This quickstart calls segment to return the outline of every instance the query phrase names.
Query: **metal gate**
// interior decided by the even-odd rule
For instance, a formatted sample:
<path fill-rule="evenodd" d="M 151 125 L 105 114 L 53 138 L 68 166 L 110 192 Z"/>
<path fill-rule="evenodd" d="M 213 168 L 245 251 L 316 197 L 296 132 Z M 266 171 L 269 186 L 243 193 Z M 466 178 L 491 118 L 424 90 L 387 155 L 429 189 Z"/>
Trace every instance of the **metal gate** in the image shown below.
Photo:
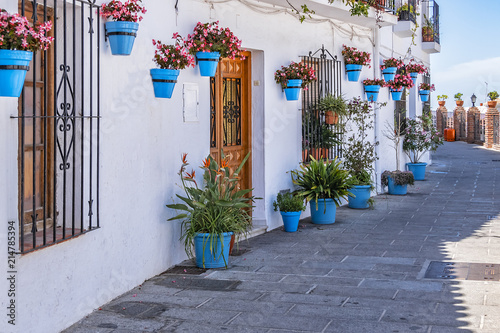
<path fill-rule="evenodd" d="M 342 153 L 341 143 L 342 139 L 342 127 L 341 120 L 336 124 L 330 125 L 325 122 L 325 113 L 318 110 L 318 103 L 320 99 L 330 94 L 334 96 L 341 96 L 341 78 L 342 70 L 340 61 L 322 46 L 322 48 L 313 53 L 309 51 L 309 55 L 301 57 L 303 63 L 315 69 L 317 80 L 311 83 L 303 90 L 302 94 L 302 158 L 303 162 L 309 162 L 312 155 L 316 159 L 341 157 Z"/>

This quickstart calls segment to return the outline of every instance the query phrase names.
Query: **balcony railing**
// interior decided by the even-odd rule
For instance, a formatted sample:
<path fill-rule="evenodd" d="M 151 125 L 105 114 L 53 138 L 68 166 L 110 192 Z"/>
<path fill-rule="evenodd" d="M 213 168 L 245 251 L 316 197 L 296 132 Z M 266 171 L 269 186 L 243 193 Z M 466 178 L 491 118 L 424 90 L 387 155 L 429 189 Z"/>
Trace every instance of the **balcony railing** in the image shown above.
<path fill-rule="evenodd" d="M 439 5 L 433 0 L 432 0 L 422 2 L 423 10 L 423 26 L 422 30 L 423 42 L 435 42 L 440 44 L 440 31 L 439 26 L 440 28 L 439 19 Z"/>
<path fill-rule="evenodd" d="M 417 1 L 415 0 L 395 0 L 396 13 L 398 16 L 398 20 L 401 21 L 410 21 L 416 24 L 417 10 Z"/>
<path fill-rule="evenodd" d="M 374 7 L 389 13 L 396 14 L 396 7 L 395 0 L 371 0 L 371 5 Z"/>

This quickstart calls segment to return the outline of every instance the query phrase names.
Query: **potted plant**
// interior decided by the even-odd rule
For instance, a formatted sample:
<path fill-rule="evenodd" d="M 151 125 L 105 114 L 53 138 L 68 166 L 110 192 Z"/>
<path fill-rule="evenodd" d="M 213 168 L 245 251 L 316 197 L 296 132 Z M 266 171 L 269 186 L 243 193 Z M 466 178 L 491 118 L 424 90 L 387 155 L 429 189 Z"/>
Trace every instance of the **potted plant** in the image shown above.
<path fill-rule="evenodd" d="M 418 15 L 415 10 L 414 6 L 412 5 L 408 5 L 408 3 L 404 3 L 397 9 L 396 14 L 397 16 L 398 14 L 398 20 L 401 21 L 409 21 L 411 16 Z"/>
<path fill-rule="evenodd" d="M 138 22 L 140 22 L 143 18 L 140 14 L 144 14 L 148 11 L 142 5 L 142 0 L 129 0 L 124 3 L 118 0 L 113 0 L 108 3 L 102 3 L 100 12 L 103 19 L 107 19 L 112 20 L 105 23 L 105 33 L 107 38 L 109 39 L 111 51 L 113 55 L 130 55 L 137 33 L 139 26 Z"/>
<path fill-rule="evenodd" d="M 189 257 L 196 257 L 196 266 L 206 268 L 214 268 L 227 267 L 228 263 L 231 235 L 245 235 L 251 227 L 251 213 L 254 197 L 249 195 L 253 189 L 238 189 L 238 174 L 249 157 L 249 152 L 245 157 L 237 169 L 232 174 L 224 155 L 220 165 L 209 155 L 200 167 L 203 171 L 203 187 L 199 187 L 195 178 L 195 171 L 187 172 L 187 154 L 183 154 L 181 168 L 179 173 L 185 195 L 176 195 L 183 203 L 166 205 L 170 208 L 184 212 L 168 220 L 182 219 L 181 230 L 181 239 L 184 243 L 185 249 Z"/>
<path fill-rule="evenodd" d="M 446 95 L 438 95 L 437 97 L 439 106 L 441 107 L 445 105 L 446 99 L 448 99 L 448 96 Z"/>
<path fill-rule="evenodd" d="M 341 142 L 338 138 L 340 132 L 334 132 L 330 126 L 326 124 L 322 124 L 320 134 L 321 136 L 319 153 L 317 153 L 315 158 L 320 159 L 325 159 L 329 157 L 329 153 L 330 149 L 337 145 L 341 144 Z"/>
<path fill-rule="evenodd" d="M 412 78 L 414 84 L 416 85 L 418 76 L 418 74 L 424 74 L 428 72 L 428 70 L 426 67 L 411 60 L 408 64 L 405 65 L 405 69 L 407 73 L 409 73 L 411 78 Z"/>
<path fill-rule="evenodd" d="M 433 84 L 421 83 L 419 86 L 419 92 L 420 98 L 422 102 L 429 102 L 430 92 L 435 90 L 435 88 Z"/>
<path fill-rule="evenodd" d="M 459 107 L 463 106 L 464 102 L 461 98 L 463 95 L 462 93 L 456 93 L 454 96 L 455 102 L 456 100 L 456 105 Z"/>
<path fill-rule="evenodd" d="M 325 117 L 325 123 L 329 125 L 337 124 L 340 117 L 346 116 L 346 106 L 345 101 L 342 96 L 333 96 L 332 94 L 328 94 L 319 100 L 318 104 L 319 111 L 324 113 Z"/>
<path fill-rule="evenodd" d="M 284 89 L 286 98 L 289 101 L 294 101 L 298 100 L 301 88 L 305 88 L 308 84 L 316 80 L 315 72 L 313 68 L 303 63 L 296 63 L 292 61 L 290 65 L 286 66 L 282 66 L 280 69 L 275 72 L 275 82 L 281 85 L 282 89 Z"/>
<path fill-rule="evenodd" d="M 499 95 L 497 91 L 492 91 L 488 93 L 488 98 L 491 100 L 487 102 L 489 108 L 495 108 L 497 104 L 496 98 L 497 100 L 499 97 Z"/>
<path fill-rule="evenodd" d="M 385 81 L 389 81 L 394 80 L 394 77 L 398 69 L 404 66 L 403 60 L 394 58 L 389 58 L 384 60 L 383 61 L 383 65 L 380 66 Z"/>
<path fill-rule="evenodd" d="M 296 232 L 298 228 L 301 212 L 305 210 L 304 198 L 293 194 L 288 192 L 281 194 L 280 192 L 277 196 L 277 200 L 273 202 L 274 210 L 277 211 L 279 210 L 281 214 L 284 226 L 284 230 L 287 232 Z"/>
<path fill-rule="evenodd" d="M 396 74 L 394 80 L 388 81 L 386 84 L 387 87 L 389 87 L 393 101 L 397 101 L 401 100 L 404 88 L 412 88 L 414 84 L 413 85 L 413 81 L 411 78 L 408 74 Z"/>
<path fill-rule="evenodd" d="M 298 186 L 296 193 L 306 199 L 310 204 L 312 224 L 330 224 L 335 223 L 336 207 L 341 205 L 341 200 L 347 198 L 351 185 L 348 171 L 342 169 L 340 161 L 326 159 L 326 161 L 320 161 L 313 158 L 308 165 L 301 165 L 299 170 L 291 171 L 292 179 L 293 183 Z"/>
<path fill-rule="evenodd" d="M 378 99 L 379 92 L 381 87 L 384 87 L 386 83 L 383 79 L 365 79 L 363 82 L 364 88 L 367 98 L 368 101 L 372 102 L 376 102 Z"/>
<path fill-rule="evenodd" d="M 237 38 L 229 28 L 223 28 L 219 26 L 219 21 L 205 24 L 198 22 L 194 29 L 193 34 L 188 35 L 186 44 L 191 54 L 195 55 L 200 69 L 200 76 L 212 77 L 215 76 L 219 60 L 222 58 L 236 59 L 237 57 L 244 59 L 241 48 L 241 40 Z"/>
<path fill-rule="evenodd" d="M 345 169 L 349 171 L 353 187 L 350 191 L 352 195 L 348 197 L 350 208 L 362 209 L 370 207 L 370 195 L 373 188 L 373 182 L 371 176 L 373 169 L 373 164 L 378 158 L 375 149 L 379 142 L 369 142 L 367 133 L 374 129 L 373 112 L 373 108 L 369 102 L 363 101 L 359 98 L 355 98 L 348 103 L 349 116 L 347 122 L 348 128 L 352 134 L 346 139 L 343 145 L 343 164 Z"/>
<path fill-rule="evenodd" d="M 31 26 L 27 18 L 16 13 L 10 14 L 6 11 L 0 8 L 0 96 L 9 97 L 19 97 L 22 91 L 27 71 L 34 52 L 38 50 L 47 50 L 54 38 L 46 35 L 52 29 L 52 22 L 49 21 Z"/>
<path fill-rule="evenodd" d="M 358 81 L 360 76 L 361 70 L 363 65 L 368 65 L 369 66 L 371 61 L 370 57 L 370 53 L 361 51 L 354 47 L 350 47 L 343 45 L 342 55 L 343 55 L 346 66 L 346 71 L 349 81 Z"/>
<path fill-rule="evenodd" d="M 434 25 L 431 19 L 429 19 L 424 13 L 424 23 L 422 29 L 422 34 L 423 42 L 433 42 L 434 40 Z"/>
<path fill-rule="evenodd" d="M 167 45 L 163 44 L 159 41 L 153 39 L 152 41 L 156 48 L 153 60 L 160 68 L 151 69 L 150 73 L 153 83 L 155 97 L 160 98 L 171 98 L 180 70 L 189 67 L 194 67 L 194 60 L 193 56 L 189 54 L 187 49 L 183 46 L 182 39 L 176 34 L 172 37 L 178 39 L 175 45 Z"/>
<path fill-rule="evenodd" d="M 388 193 L 392 195 L 406 195 L 407 191 L 407 185 L 414 185 L 414 174 L 410 171 L 400 171 L 400 160 L 399 151 L 403 127 L 403 123 L 400 118 L 396 125 L 392 125 L 388 122 L 386 122 L 386 127 L 383 133 L 385 137 L 392 141 L 392 146 L 395 150 L 396 164 L 396 170 L 392 171 L 387 170 L 382 173 L 381 178 L 381 183 L 383 187 L 388 186 Z"/>
<path fill-rule="evenodd" d="M 406 128 L 404 131 L 404 137 L 402 146 L 403 150 L 410 160 L 410 163 L 406 164 L 409 170 L 413 172 L 414 178 L 416 180 L 425 180 L 426 162 L 420 162 L 421 157 L 428 151 L 435 152 L 438 146 L 443 144 L 443 141 L 432 121 L 431 116 L 423 115 L 415 119 L 408 119 Z"/>

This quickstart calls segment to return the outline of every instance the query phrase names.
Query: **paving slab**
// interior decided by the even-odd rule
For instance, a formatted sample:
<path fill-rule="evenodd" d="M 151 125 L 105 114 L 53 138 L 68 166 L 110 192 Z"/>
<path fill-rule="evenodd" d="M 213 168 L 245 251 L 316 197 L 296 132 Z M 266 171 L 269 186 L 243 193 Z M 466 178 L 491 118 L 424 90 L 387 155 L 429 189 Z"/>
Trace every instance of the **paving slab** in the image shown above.
<path fill-rule="evenodd" d="M 65 333 L 198 332 L 368 332 L 372 333 L 401 332 L 451 333 L 462 332 L 499 333 L 500 327 L 500 282 L 460 280 L 455 278 L 424 277 L 431 261 L 500 264 L 500 196 L 496 194 L 500 164 L 492 161 L 500 159 L 500 152 L 461 142 L 450 142 L 439 148 L 433 156 L 433 164 L 428 166 L 426 181 L 417 182 L 406 197 L 383 194 L 376 196 L 374 209 L 358 210 L 341 207 L 337 210 L 337 222 L 331 225 L 313 225 L 308 218 L 301 220 L 301 227 L 297 233 L 286 233 L 280 228 L 240 243 L 241 255 L 231 257 L 229 269 L 209 270 L 198 275 L 183 274 L 182 270 L 157 276 L 110 302 L 66 330 Z M 193 265 L 187 261 L 181 265 Z"/>

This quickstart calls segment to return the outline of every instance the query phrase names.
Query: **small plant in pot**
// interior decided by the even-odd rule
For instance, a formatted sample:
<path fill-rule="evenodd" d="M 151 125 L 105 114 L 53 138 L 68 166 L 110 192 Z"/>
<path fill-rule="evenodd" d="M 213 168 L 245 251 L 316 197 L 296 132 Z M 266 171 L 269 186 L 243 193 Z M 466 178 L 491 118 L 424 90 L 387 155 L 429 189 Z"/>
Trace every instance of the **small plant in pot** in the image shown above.
<path fill-rule="evenodd" d="M 444 106 L 446 101 L 447 98 L 448 100 L 448 96 L 446 95 L 438 95 L 437 97 L 439 106 Z"/>
<path fill-rule="evenodd" d="M 430 93 L 431 91 L 435 91 L 435 87 L 434 84 L 422 83 L 419 86 L 419 94 L 422 102 L 427 102 L 429 101 Z"/>
<path fill-rule="evenodd" d="M 385 137 L 392 141 L 392 146 L 395 150 L 396 164 L 396 170 L 392 171 L 385 170 L 381 176 L 381 183 L 383 187 L 388 186 L 388 193 L 392 195 L 407 195 L 407 185 L 414 185 L 414 177 L 412 171 L 400 171 L 400 145 L 402 137 L 403 126 L 404 122 L 402 122 L 400 118 L 396 124 L 392 125 L 388 122 L 386 123 L 386 127 L 383 133 Z"/>
<path fill-rule="evenodd" d="M 275 76 L 274 76 L 276 84 L 280 84 L 285 93 L 285 96 L 288 101 L 294 101 L 298 100 L 300 93 L 300 88 L 305 88 L 310 83 L 316 80 L 315 72 L 313 68 L 301 62 L 297 63 L 292 61 L 289 66 L 283 66 L 275 72 Z"/>
<path fill-rule="evenodd" d="M 463 106 L 464 102 L 462 99 L 463 94 L 461 93 L 456 93 L 454 96 L 455 102 L 456 100 L 456 105 L 459 107 Z"/>
<path fill-rule="evenodd" d="M 373 188 L 373 182 L 371 176 L 373 169 L 373 163 L 378 159 L 375 149 L 379 142 L 370 142 L 368 139 L 368 132 L 372 130 L 374 126 L 373 117 L 373 107 L 369 102 L 363 101 L 359 98 L 355 98 L 347 104 L 349 115 L 347 122 L 347 128 L 352 134 L 346 138 L 343 148 L 343 166 L 350 172 L 353 188 L 349 191 L 353 194 L 348 197 L 350 208 L 364 209 L 370 207 L 372 200 L 370 200 L 370 195 Z"/>
<path fill-rule="evenodd" d="M 371 58 L 371 54 L 367 52 L 361 51 L 354 47 L 350 47 L 343 45 L 342 55 L 343 55 L 346 67 L 346 73 L 349 81 L 354 81 L 354 82 L 358 81 L 361 73 L 362 67 L 368 65 L 370 68 Z"/>
<path fill-rule="evenodd" d="M 340 118 L 346 115 L 346 106 L 345 101 L 342 96 L 334 96 L 331 94 L 329 94 L 324 97 L 320 99 L 318 103 L 318 107 L 320 112 L 324 113 L 325 119 L 325 123 L 329 125 L 337 124 Z"/>
<path fill-rule="evenodd" d="M 341 205 L 341 199 L 346 199 L 352 186 L 350 181 L 349 172 L 343 169 L 340 161 L 334 160 L 319 161 L 311 157 L 311 162 L 307 165 L 301 165 L 299 170 L 291 171 L 292 180 L 294 185 L 299 186 L 295 193 L 304 198 L 310 203 L 312 224 L 330 224 L 335 223 L 336 207 Z"/>
<path fill-rule="evenodd" d="M 497 100 L 500 97 L 497 91 L 492 91 L 488 93 L 488 99 L 489 97 L 490 101 L 488 101 L 488 107 L 491 108 L 495 108 L 497 104 L 496 98 Z"/>
<path fill-rule="evenodd" d="M 181 168 L 179 173 L 185 195 L 176 195 L 183 203 L 166 205 L 170 209 L 185 211 L 169 220 L 181 219 L 181 240 L 183 240 L 186 252 L 190 258 L 196 257 L 196 266 L 206 268 L 216 268 L 227 267 L 228 263 L 230 243 L 232 235 L 245 235 L 251 227 L 251 213 L 254 197 L 250 195 L 252 189 L 238 189 L 238 175 L 251 153 L 248 153 L 237 169 L 232 174 L 224 155 L 220 165 L 209 155 L 200 167 L 204 171 L 203 178 L 204 187 L 200 188 L 195 179 L 195 170 L 187 173 L 186 168 L 188 164 L 186 154 L 183 155 Z"/>
<path fill-rule="evenodd" d="M 403 150 L 410 160 L 407 164 L 408 169 L 413 172 L 415 180 L 425 180 L 425 172 L 427 163 L 419 162 L 425 152 L 429 151 L 434 152 L 438 147 L 438 146 L 443 144 L 443 140 L 433 123 L 431 117 L 424 114 L 416 119 L 411 119 L 407 120 L 407 125 L 404 131 Z"/>
<path fill-rule="evenodd" d="M 281 214 L 284 226 L 284 230 L 287 232 L 296 232 L 298 228 L 301 212 L 305 210 L 304 199 L 303 197 L 293 194 L 289 192 L 282 193 L 278 193 L 276 201 L 273 202 L 274 210 L 277 211 L 279 210 Z"/>
<path fill-rule="evenodd" d="M 394 58 L 390 58 L 383 60 L 383 65 L 380 66 L 385 81 L 389 81 L 394 80 L 395 75 L 398 69 L 403 67 L 404 66 L 404 62 L 400 59 Z"/>

